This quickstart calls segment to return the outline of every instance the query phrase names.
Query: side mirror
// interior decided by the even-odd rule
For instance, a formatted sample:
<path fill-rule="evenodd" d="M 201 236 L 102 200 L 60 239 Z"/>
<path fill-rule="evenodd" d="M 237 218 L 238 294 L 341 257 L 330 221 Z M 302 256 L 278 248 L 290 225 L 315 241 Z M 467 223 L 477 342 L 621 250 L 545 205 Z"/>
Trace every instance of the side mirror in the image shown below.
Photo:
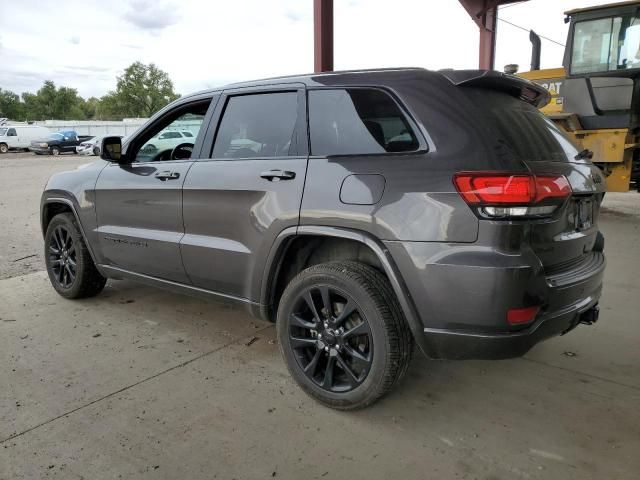
<path fill-rule="evenodd" d="M 116 136 L 107 136 L 102 139 L 101 152 L 101 158 L 108 161 L 116 163 L 128 163 L 126 156 L 122 154 L 122 142 L 120 137 Z"/>

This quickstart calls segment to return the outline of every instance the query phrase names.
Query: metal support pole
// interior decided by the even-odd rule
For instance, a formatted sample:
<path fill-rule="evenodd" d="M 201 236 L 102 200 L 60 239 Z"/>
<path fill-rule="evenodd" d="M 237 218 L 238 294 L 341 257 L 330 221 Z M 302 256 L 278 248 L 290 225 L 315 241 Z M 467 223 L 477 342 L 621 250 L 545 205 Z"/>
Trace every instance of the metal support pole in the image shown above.
<path fill-rule="evenodd" d="M 333 46 L 334 42 L 333 33 L 333 0 L 314 0 L 314 72 L 333 71 L 334 66 L 333 61 Z"/>
<path fill-rule="evenodd" d="M 479 55 L 479 69 L 493 70 L 495 61 L 495 50 L 497 27 L 497 8 L 493 7 L 488 9 L 480 18 L 479 28 L 480 30 Z"/>
<path fill-rule="evenodd" d="M 493 69 L 495 61 L 495 49 L 497 29 L 497 20 L 498 6 L 513 3 L 519 0 L 459 0 L 460 4 L 465 8 L 479 29 L 479 68 L 484 69 Z"/>

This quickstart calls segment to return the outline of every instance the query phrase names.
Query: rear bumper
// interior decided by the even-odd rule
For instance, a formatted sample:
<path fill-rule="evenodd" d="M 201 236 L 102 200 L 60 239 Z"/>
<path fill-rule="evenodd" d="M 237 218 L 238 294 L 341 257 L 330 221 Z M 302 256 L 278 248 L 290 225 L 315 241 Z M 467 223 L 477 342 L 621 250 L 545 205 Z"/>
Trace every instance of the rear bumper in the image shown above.
<path fill-rule="evenodd" d="M 423 242 L 386 242 L 387 246 L 407 286 L 407 290 L 422 324 L 420 329 L 413 328 L 414 335 L 422 329 L 422 338 L 415 339 L 427 357 L 443 359 L 500 359 L 522 356 L 538 342 L 568 332 L 581 323 L 592 323 L 597 317 L 597 305 L 601 294 L 605 263 L 604 255 L 600 252 L 592 252 L 583 262 L 566 271 L 547 276 L 538 258 L 531 250 L 506 253 L 474 245 L 446 245 Z M 541 308 L 537 317 L 528 325 L 510 325 L 505 318 L 509 308 L 520 308 L 539 304 Z"/>
<path fill-rule="evenodd" d="M 430 356 L 434 358 L 451 359 L 503 359 L 519 357 L 525 354 L 536 344 L 549 338 L 567 333 L 581 323 L 590 324 L 598 320 L 599 310 L 597 305 L 598 299 L 590 296 L 579 303 L 559 312 L 555 312 L 538 320 L 531 326 L 524 330 L 515 333 L 489 334 L 451 331 L 424 328 L 425 342 Z"/>

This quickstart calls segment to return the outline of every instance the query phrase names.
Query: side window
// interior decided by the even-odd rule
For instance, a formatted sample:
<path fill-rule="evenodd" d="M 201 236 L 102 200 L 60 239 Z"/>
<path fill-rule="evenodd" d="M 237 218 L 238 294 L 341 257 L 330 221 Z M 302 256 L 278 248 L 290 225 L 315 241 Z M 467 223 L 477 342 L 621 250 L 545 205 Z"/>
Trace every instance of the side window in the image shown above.
<path fill-rule="evenodd" d="M 15 128 L 9 128 L 7 132 L 7 136 L 17 136 L 17 132 L 16 132 Z"/>
<path fill-rule="evenodd" d="M 226 105 L 216 137 L 213 151 L 212 158 L 257 158 L 289 156 L 296 154 L 294 142 L 294 137 L 297 120 L 298 98 L 297 92 L 277 92 L 279 93 L 251 94 L 230 97 Z"/>
<path fill-rule="evenodd" d="M 176 112 L 170 113 L 164 118 L 160 120 L 158 124 L 139 141 L 136 141 L 135 162 L 146 162 L 190 159 L 196 137 L 202 126 L 210 101 L 206 101 L 181 108 Z M 187 130 L 193 133 L 190 138 L 186 138 L 180 132 Z"/>
<path fill-rule="evenodd" d="M 309 90 L 309 123 L 312 155 L 321 155 L 376 154 L 392 152 L 405 152 L 414 151 L 419 148 L 419 143 L 406 118 L 398 106 L 389 95 L 380 90 L 372 89 L 355 88 L 351 89 Z"/>

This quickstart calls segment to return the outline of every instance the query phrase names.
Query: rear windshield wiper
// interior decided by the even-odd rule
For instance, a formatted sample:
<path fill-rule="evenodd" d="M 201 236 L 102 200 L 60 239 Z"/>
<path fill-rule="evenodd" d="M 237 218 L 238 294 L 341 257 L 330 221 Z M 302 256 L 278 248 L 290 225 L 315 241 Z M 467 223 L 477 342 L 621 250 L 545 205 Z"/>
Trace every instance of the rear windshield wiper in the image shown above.
<path fill-rule="evenodd" d="M 585 149 L 581 151 L 573 158 L 576 160 L 581 160 L 586 158 L 591 159 L 593 158 L 593 151 L 592 151 L 588 149 Z"/>

